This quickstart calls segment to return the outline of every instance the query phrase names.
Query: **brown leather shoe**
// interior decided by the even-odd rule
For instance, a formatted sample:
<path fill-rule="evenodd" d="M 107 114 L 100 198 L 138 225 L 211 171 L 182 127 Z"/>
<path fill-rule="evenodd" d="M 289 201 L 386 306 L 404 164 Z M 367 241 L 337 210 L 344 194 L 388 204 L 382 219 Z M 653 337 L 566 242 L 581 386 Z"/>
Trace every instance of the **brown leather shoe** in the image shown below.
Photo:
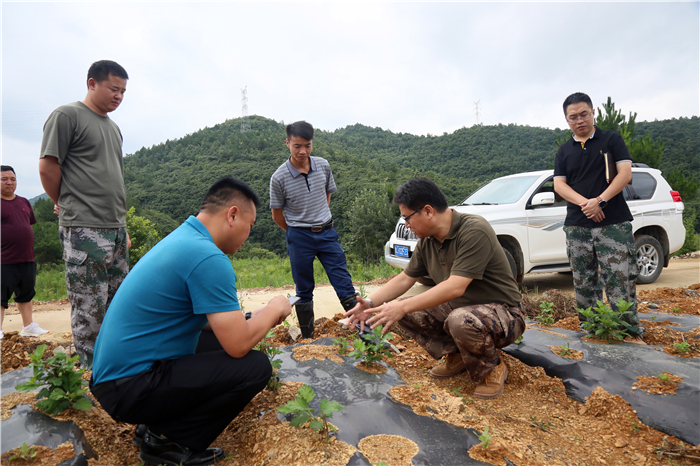
<path fill-rule="evenodd" d="M 473 394 L 474 397 L 490 399 L 498 397 L 503 393 L 505 380 L 507 379 L 508 373 L 508 369 L 502 357 L 500 364 L 488 375 L 483 383 L 477 386 Z"/>
<path fill-rule="evenodd" d="M 431 369 L 430 374 L 432 377 L 439 378 L 443 378 L 452 377 L 464 371 L 465 369 L 465 364 L 460 353 L 451 353 L 444 357 L 444 363 L 439 364 Z"/>

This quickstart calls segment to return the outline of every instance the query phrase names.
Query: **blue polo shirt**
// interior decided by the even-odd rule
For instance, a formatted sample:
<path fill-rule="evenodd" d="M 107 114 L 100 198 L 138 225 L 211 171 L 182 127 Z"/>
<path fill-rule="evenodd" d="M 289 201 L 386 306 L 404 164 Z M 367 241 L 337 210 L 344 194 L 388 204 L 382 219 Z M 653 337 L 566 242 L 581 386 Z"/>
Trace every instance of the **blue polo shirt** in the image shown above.
<path fill-rule="evenodd" d="M 240 310 L 236 287 L 236 276 L 229 258 L 215 245 L 209 232 L 199 220 L 192 216 L 179 227 L 150 250 L 129 273 L 119 288 L 107 311 L 95 345 L 93 364 L 93 379 L 95 384 L 139 374 L 149 369 L 156 360 L 173 359 L 194 354 L 200 333 L 208 321 L 205 314 Z"/>

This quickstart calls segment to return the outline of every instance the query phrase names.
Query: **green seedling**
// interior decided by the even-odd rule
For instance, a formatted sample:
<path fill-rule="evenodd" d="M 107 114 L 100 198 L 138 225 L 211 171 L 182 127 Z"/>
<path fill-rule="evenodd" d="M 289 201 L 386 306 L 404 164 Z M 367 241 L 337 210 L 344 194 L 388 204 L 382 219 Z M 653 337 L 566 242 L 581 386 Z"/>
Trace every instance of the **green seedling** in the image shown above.
<path fill-rule="evenodd" d="M 516 339 L 514 343 L 516 344 L 520 344 L 523 340 L 523 335 L 520 336 Z"/>
<path fill-rule="evenodd" d="M 358 286 L 358 291 L 362 299 L 366 299 L 368 295 L 366 289 L 365 285 L 364 283 L 360 283 Z"/>
<path fill-rule="evenodd" d="M 532 421 L 530 425 L 538 428 L 542 430 L 543 431 L 548 432 L 547 427 L 552 427 L 553 425 L 551 422 L 547 421 L 543 418 L 539 422 L 536 417 L 537 416 L 530 416 L 530 420 Z"/>
<path fill-rule="evenodd" d="M 572 351 L 570 348 L 568 343 L 564 346 L 558 347 L 560 348 L 559 355 L 562 356 L 572 355 Z"/>
<path fill-rule="evenodd" d="M 657 319 L 657 316 L 652 316 L 651 320 L 654 321 Z"/>
<path fill-rule="evenodd" d="M 274 330 L 271 329 L 259 343 L 253 349 L 263 352 L 268 357 L 273 368 L 279 370 L 283 361 L 274 358 L 283 352 L 282 350 L 268 342 L 268 339 L 272 339 L 274 336 Z M 282 386 L 281 381 L 278 375 L 274 371 L 267 384 L 268 388 L 276 391 Z"/>
<path fill-rule="evenodd" d="M 639 424 L 637 420 L 632 418 L 631 416 L 627 415 L 627 416 L 633 423 L 633 424 L 630 428 L 633 434 L 640 432 L 641 428 L 640 430 Z"/>
<path fill-rule="evenodd" d="M 33 460 L 37 454 L 35 448 L 26 444 L 26 442 L 23 442 L 22 446 L 17 449 L 16 455 L 9 457 L 9 461 L 13 461 L 17 459 L 22 459 L 28 462 Z"/>
<path fill-rule="evenodd" d="M 482 434 L 477 437 L 481 441 L 481 445 L 484 450 L 485 450 L 489 447 L 492 436 L 492 435 L 489 431 L 489 427 L 487 426 Z"/>
<path fill-rule="evenodd" d="M 690 346 L 687 342 L 683 341 L 684 342 L 673 344 L 674 350 L 675 348 L 678 352 L 685 353 L 689 352 L 691 350 Z"/>
<path fill-rule="evenodd" d="M 665 383 L 669 381 L 670 380 L 669 373 L 665 372 L 663 372 L 656 377 L 663 383 Z"/>
<path fill-rule="evenodd" d="M 349 352 L 350 347 L 349 343 L 347 339 L 343 337 L 340 337 L 336 338 L 333 344 L 338 347 L 338 351 L 341 355 L 345 355 Z"/>
<path fill-rule="evenodd" d="M 380 325 L 371 331 L 375 336 L 375 343 L 369 343 L 360 338 L 354 339 L 353 346 L 354 350 L 348 355 L 356 359 L 360 359 L 366 364 L 371 364 L 382 360 L 382 356 L 393 357 L 393 355 L 385 342 L 394 338 L 391 333 L 382 334 L 383 325 Z"/>
<path fill-rule="evenodd" d="M 554 323 L 554 312 L 553 308 L 554 304 L 550 302 L 544 300 L 540 302 L 540 314 L 533 318 L 541 324 L 548 326 Z"/>
<path fill-rule="evenodd" d="M 331 418 L 333 413 L 342 411 L 343 406 L 336 402 L 329 401 L 326 399 L 321 400 L 319 408 L 320 414 L 317 415 L 313 408 L 309 406 L 311 402 L 315 397 L 315 393 L 313 389 L 307 385 L 303 385 L 299 390 L 295 399 L 288 402 L 278 408 L 278 411 L 284 414 L 291 414 L 294 416 L 290 422 L 291 427 L 301 427 L 309 421 L 309 426 L 324 437 L 327 443 L 329 442 L 329 435 L 331 431 L 335 431 L 338 429 L 330 424 L 326 421 Z"/>
<path fill-rule="evenodd" d="M 680 308 L 673 308 L 673 312 L 676 313 L 680 313 Z"/>
<path fill-rule="evenodd" d="M 44 362 L 43 357 L 47 345 L 40 345 L 30 357 L 32 362 L 28 365 L 33 369 L 33 375 L 29 382 L 21 383 L 15 387 L 17 391 L 28 392 L 43 387 L 36 395 L 36 399 L 47 398 L 37 402 L 37 407 L 48 414 L 58 414 L 72 407 L 81 410 L 88 410 L 92 408 L 92 404 L 89 399 L 83 396 L 87 389 L 82 387 L 89 385 L 81 378 L 86 369 L 75 370 L 75 364 L 79 356 L 67 357 L 65 353 L 58 351 Z"/>
<path fill-rule="evenodd" d="M 630 324 L 621 319 L 632 312 L 627 310 L 634 304 L 630 302 L 627 302 L 620 298 L 617 303 L 618 311 L 614 311 L 607 305 L 597 300 L 597 307 L 577 310 L 587 319 L 581 325 L 583 329 L 587 331 L 597 338 L 605 339 L 608 341 L 621 341 L 630 334 L 626 331 Z"/>

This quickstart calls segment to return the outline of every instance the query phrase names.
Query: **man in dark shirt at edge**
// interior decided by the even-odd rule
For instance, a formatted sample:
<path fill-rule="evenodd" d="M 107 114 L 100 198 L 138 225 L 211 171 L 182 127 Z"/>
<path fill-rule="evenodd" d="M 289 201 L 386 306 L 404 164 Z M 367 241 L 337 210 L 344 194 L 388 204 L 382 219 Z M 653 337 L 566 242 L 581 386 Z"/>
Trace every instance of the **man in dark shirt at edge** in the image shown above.
<path fill-rule="evenodd" d="M 583 309 L 596 306 L 597 301 L 603 301 L 602 280 L 611 309 L 618 310 L 617 302 L 620 298 L 633 303 L 624 319 L 630 325 L 627 330 L 631 337 L 627 341 L 644 344 L 641 338 L 644 330 L 639 325 L 636 309 L 636 279 L 638 272 L 631 222 L 633 218 L 621 191 L 632 180 L 632 160 L 623 139 L 618 133 L 600 129 L 594 126 L 595 114 L 590 97 L 583 93 L 575 93 L 566 98 L 563 105 L 565 117 L 573 133 L 571 139 L 561 145 L 555 157 L 554 190 L 568 202 L 564 229 L 567 242 L 567 253 L 573 274 L 577 306 Z M 616 166 L 617 175 L 609 181 L 606 176 L 606 156 L 611 152 Z M 580 321 L 584 318 L 579 312 Z M 599 266 L 602 272 L 598 274 Z"/>

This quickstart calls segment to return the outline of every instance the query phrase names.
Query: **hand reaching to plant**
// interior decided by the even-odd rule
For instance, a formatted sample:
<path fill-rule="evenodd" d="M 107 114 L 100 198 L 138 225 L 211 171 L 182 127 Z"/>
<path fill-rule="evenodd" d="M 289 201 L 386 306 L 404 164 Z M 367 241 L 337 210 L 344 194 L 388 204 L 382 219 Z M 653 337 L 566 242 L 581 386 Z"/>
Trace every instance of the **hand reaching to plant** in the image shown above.
<path fill-rule="evenodd" d="M 361 327 L 361 331 L 364 332 L 365 328 L 365 322 L 373 313 L 369 311 L 372 309 L 372 303 L 368 300 L 357 296 L 358 304 L 353 308 L 345 313 L 345 317 L 349 317 L 349 320 L 347 324 L 348 328 L 353 328 L 358 322 Z"/>
<path fill-rule="evenodd" d="M 367 320 L 370 325 L 372 330 L 381 325 L 383 327 L 383 334 L 387 333 L 392 325 L 402 319 L 407 313 L 404 308 L 405 308 L 403 301 L 393 301 L 395 302 L 386 303 L 372 310 L 376 314 Z"/>

